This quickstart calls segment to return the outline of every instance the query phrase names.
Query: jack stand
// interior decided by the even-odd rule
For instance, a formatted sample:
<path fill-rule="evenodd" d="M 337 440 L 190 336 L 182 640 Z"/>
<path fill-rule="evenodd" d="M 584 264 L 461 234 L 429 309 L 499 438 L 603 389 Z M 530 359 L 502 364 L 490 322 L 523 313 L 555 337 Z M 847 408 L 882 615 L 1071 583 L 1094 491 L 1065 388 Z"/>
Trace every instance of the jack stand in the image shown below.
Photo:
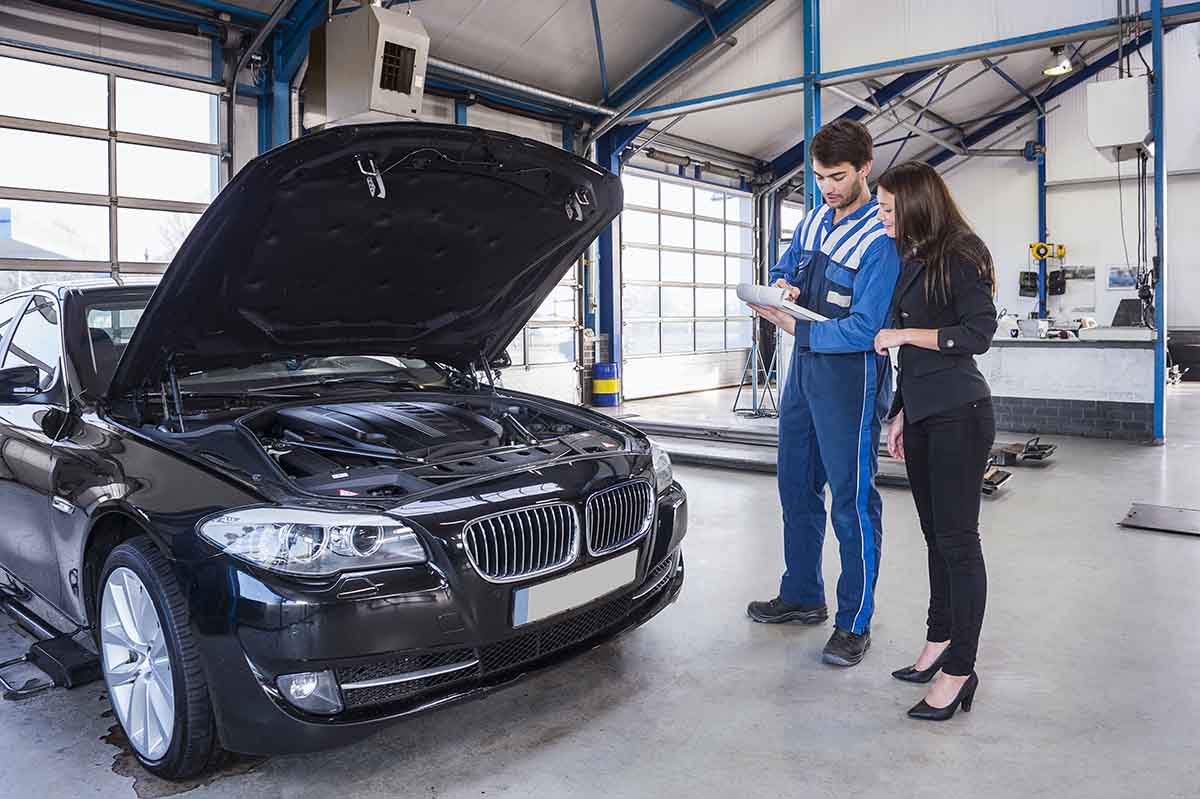
<path fill-rule="evenodd" d="M 777 367 L 779 349 L 777 337 L 775 350 L 769 365 L 763 361 L 759 344 L 760 333 L 757 324 L 752 346 L 745 365 L 733 406 L 733 413 L 746 418 L 777 418 L 779 414 L 776 399 L 770 385 L 770 380 Z M 751 406 L 747 408 L 739 407 L 741 397 L 748 379 L 751 383 Z M 759 392 L 759 379 L 760 369 L 763 376 L 763 391 Z"/>

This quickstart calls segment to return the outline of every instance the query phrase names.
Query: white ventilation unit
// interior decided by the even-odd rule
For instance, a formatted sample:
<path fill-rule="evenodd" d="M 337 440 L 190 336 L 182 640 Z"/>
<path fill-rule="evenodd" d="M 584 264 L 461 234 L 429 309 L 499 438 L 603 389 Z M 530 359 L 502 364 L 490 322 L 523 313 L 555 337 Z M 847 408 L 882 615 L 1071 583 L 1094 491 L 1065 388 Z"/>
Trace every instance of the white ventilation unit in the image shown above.
<path fill-rule="evenodd" d="M 1087 84 L 1087 112 L 1089 140 L 1109 161 L 1133 159 L 1142 150 L 1152 153 L 1152 134 L 1150 110 L 1149 77 L 1140 76 Z"/>
<path fill-rule="evenodd" d="M 309 63 L 303 86 L 305 128 L 315 128 L 328 125 L 416 118 L 420 114 L 429 48 L 429 36 L 419 19 L 403 11 L 367 5 L 355 11 L 336 15 L 325 25 L 310 34 Z"/>

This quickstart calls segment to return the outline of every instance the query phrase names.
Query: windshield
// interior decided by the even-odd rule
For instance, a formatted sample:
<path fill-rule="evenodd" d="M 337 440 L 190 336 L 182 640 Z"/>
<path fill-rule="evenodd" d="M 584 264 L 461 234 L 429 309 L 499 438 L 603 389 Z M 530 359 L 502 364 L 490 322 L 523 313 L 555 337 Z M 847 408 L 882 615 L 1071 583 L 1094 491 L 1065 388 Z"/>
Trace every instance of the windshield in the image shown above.
<path fill-rule="evenodd" d="M 378 354 L 356 354 L 315 357 L 283 356 L 245 367 L 209 369 L 178 376 L 183 390 L 220 392 L 233 390 L 249 385 L 286 385 L 356 380 L 411 382 L 429 386 L 442 386 L 447 383 L 444 372 L 423 360 Z M 88 337 L 87 355 L 97 376 L 97 385 L 107 386 L 149 299 L 148 295 L 142 298 L 101 301 L 87 304 L 84 311 Z"/>

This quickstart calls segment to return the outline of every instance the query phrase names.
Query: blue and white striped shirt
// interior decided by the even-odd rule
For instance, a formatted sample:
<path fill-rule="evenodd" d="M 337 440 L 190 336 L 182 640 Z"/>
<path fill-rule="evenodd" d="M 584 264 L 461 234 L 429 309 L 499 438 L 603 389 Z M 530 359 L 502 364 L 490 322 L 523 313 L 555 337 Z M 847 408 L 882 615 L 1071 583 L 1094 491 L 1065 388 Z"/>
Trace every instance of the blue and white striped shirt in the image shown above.
<path fill-rule="evenodd" d="M 834 224 L 834 209 L 824 204 L 809 211 L 794 233 L 790 246 L 770 273 L 771 285 L 781 277 L 802 290 L 797 303 L 830 318 L 821 322 L 797 322 L 796 345 L 822 353 L 851 353 L 872 351 L 875 336 L 886 322 L 901 265 L 897 248 L 877 218 L 878 204 L 872 200 Z"/>

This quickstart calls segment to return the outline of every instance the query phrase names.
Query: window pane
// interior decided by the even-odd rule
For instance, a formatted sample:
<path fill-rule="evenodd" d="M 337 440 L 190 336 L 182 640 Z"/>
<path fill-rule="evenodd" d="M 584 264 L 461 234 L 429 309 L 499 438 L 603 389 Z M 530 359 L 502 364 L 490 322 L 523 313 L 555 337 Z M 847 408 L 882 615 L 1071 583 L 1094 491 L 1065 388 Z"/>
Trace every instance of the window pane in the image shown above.
<path fill-rule="evenodd" d="M 736 290 L 732 289 L 726 289 L 726 316 L 747 316 L 751 314 L 751 311 L 747 305 L 740 300 L 737 296 Z"/>
<path fill-rule="evenodd" d="M 100 329 L 106 332 L 113 343 L 119 345 L 127 344 L 132 335 L 133 331 L 144 312 L 144 308 L 125 308 L 111 307 L 107 309 L 92 308 L 87 311 L 86 326 L 91 329 Z"/>
<path fill-rule="evenodd" d="M 693 288 L 663 287 L 662 292 L 662 309 L 661 316 L 666 317 L 690 317 L 694 316 Z"/>
<path fill-rule="evenodd" d="M 697 254 L 696 259 L 696 283 L 715 283 L 719 284 L 724 282 L 724 256 Z"/>
<path fill-rule="evenodd" d="M 786 203 L 782 205 L 781 214 L 781 227 L 787 238 L 791 238 L 793 233 L 803 220 L 804 212 L 802 206 Z"/>
<path fill-rule="evenodd" d="M 724 218 L 725 197 L 724 193 L 705 188 L 696 187 L 695 192 L 695 215 L 704 216 L 720 219 Z"/>
<path fill-rule="evenodd" d="M 624 281 L 659 281 L 659 272 L 658 263 L 659 255 L 658 251 L 634 247 L 625 247 L 622 251 L 622 259 L 621 268 Z"/>
<path fill-rule="evenodd" d="M 522 365 L 525 363 L 524 342 L 524 329 L 522 329 L 508 346 L 506 350 L 514 365 Z"/>
<path fill-rule="evenodd" d="M 662 352 L 666 354 L 670 353 L 693 352 L 693 322 L 671 322 L 662 324 Z"/>
<path fill-rule="evenodd" d="M 108 209 L 103 207 L 50 203 L 3 200 L 0 204 L 11 211 L 11 225 L 8 238 L 0 239 L 0 257 L 16 258 L 88 260 L 105 261 L 109 260 L 109 244 Z"/>
<path fill-rule="evenodd" d="M 48 388 L 58 367 L 60 355 L 58 317 L 56 304 L 43 297 L 36 297 L 22 317 L 3 363 L 3 369 L 26 365 L 36 366 L 41 374 L 41 389 Z"/>
<path fill-rule="evenodd" d="M 218 98 L 212 94 L 122 78 L 117 78 L 117 130 L 208 143 L 217 143 Z"/>
<path fill-rule="evenodd" d="M 118 209 L 118 257 L 120 261 L 139 262 L 170 262 L 198 219 L 199 215 L 173 212 L 132 209 Z"/>
<path fill-rule="evenodd" d="M 698 352 L 723 350 L 725 346 L 725 324 L 722 320 L 714 322 L 696 322 L 696 341 L 695 345 Z"/>
<path fill-rule="evenodd" d="M 661 219 L 662 239 L 662 245 L 690 248 L 693 246 L 693 220 L 689 218 L 682 218 L 663 215 Z"/>
<path fill-rule="evenodd" d="M 84 280 L 93 281 L 109 277 L 109 272 L 73 272 L 18 270 L 1 270 L 0 275 L 0 297 L 25 288 L 53 282 L 72 282 Z"/>
<path fill-rule="evenodd" d="M 741 320 L 735 321 L 731 320 L 726 322 L 727 340 L 726 347 L 729 349 L 744 348 L 748 348 L 752 346 L 752 320 Z"/>
<path fill-rule="evenodd" d="M 632 211 L 624 211 L 621 216 L 621 234 L 623 242 L 630 243 L 659 244 L 658 226 L 658 215 L 646 212 Z"/>
<path fill-rule="evenodd" d="M 539 364 L 572 362 L 576 360 L 575 351 L 575 331 L 568 327 L 535 327 L 529 329 L 529 348 L 528 359 L 530 364 Z"/>
<path fill-rule="evenodd" d="M 730 225 L 726 225 L 726 243 L 725 250 L 732 253 L 753 254 L 753 233 L 752 229 Z"/>
<path fill-rule="evenodd" d="M 752 200 L 748 197 L 733 195 L 728 195 L 726 201 L 725 209 L 726 213 L 726 220 L 733 222 L 740 222 L 748 224 L 752 223 Z"/>
<path fill-rule="evenodd" d="M 623 291 L 623 312 L 626 317 L 635 318 L 659 317 L 659 288 L 652 286 L 624 286 Z"/>
<path fill-rule="evenodd" d="M 0 86 L 5 87 L 0 97 L 0 115 L 20 117 L 107 129 L 107 77 L 100 74 L 16 59 L 0 57 Z"/>
<path fill-rule="evenodd" d="M 104 141 L 0 128 L 0 186 L 107 195 L 108 191 L 108 144 Z"/>
<path fill-rule="evenodd" d="M 725 289 L 715 288 L 696 288 L 695 293 L 695 300 L 696 306 L 695 317 L 725 317 Z"/>
<path fill-rule="evenodd" d="M 659 207 L 658 196 L 658 189 L 659 181 L 630 174 L 624 174 L 621 179 L 624 190 L 624 202 L 628 205 L 636 205 L 655 208 Z"/>
<path fill-rule="evenodd" d="M 671 210 L 690 214 L 693 212 L 692 187 L 664 181 L 661 184 L 662 207 L 667 210 Z"/>
<path fill-rule="evenodd" d="M 720 252 L 725 252 L 724 226 L 720 223 L 697 220 L 695 224 L 696 249 Z"/>
<path fill-rule="evenodd" d="M 575 298 L 575 290 L 570 287 L 557 286 L 539 308 L 532 318 L 539 321 L 569 321 L 574 320 L 576 307 Z"/>
<path fill-rule="evenodd" d="M 19 312 L 26 301 L 28 297 L 19 297 L 10 299 L 0 304 L 0 340 L 7 333 L 10 325 L 14 320 L 15 315 Z M 6 277 L 8 273 L 0 273 Z"/>
<path fill-rule="evenodd" d="M 741 283 L 754 283 L 754 264 L 752 260 L 729 257 L 726 260 L 726 283 L 733 285 Z"/>
<path fill-rule="evenodd" d="M 693 279 L 693 255 L 689 253 L 682 253 L 664 250 L 661 254 L 662 264 L 662 282 L 683 282 L 690 283 Z"/>
<path fill-rule="evenodd" d="M 638 322 L 625 325 L 622 346 L 624 354 L 628 356 L 654 354 L 659 352 L 659 325 L 655 323 Z"/>
<path fill-rule="evenodd" d="M 199 153 L 122 143 L 117 146 L 117 166 L 118 194 L 122 196 L 203 203 L 209 203 L 217 193 L 217 157 Z"/>

